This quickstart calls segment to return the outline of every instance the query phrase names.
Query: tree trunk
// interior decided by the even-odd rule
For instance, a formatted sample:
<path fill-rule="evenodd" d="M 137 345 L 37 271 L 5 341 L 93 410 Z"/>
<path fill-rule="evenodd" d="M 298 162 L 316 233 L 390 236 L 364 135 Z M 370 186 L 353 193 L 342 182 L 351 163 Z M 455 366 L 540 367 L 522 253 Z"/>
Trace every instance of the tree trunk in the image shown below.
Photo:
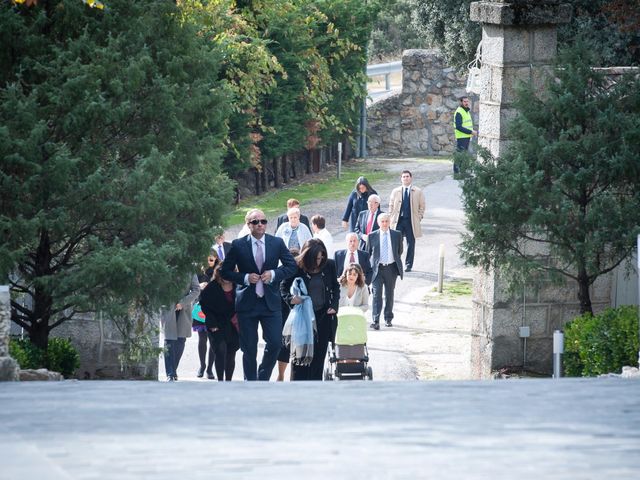
<path fill-rule="evenodd" d="M 281 157 L 275 157 L 273 160 L 274 181 L 274 188 L 279 189 L 281 185 L 279 174 L 280 169 L 279 168 L 279 158 Z"/>
<path fill-rule="evenodd" d="M 282 156 L 281 161 L 281 169 L 282 181 L 284 184 L 288 183 L 288 169 L 287 165 L 288 161 L 288 154 L 286 154 Z"/>
<path fill-rule="evenodd" d="M 592 306 L 590 298 L 589 288 L 590 286 L 588 276 L 584 269 L 580 269 L 578 275 L 578 284 L 579 286 L 578 297 L 580 304 L 580 310 L 581 314 L 588 313 L 593 314 Z"/>
<path fill-rule="evenodd" d="M 267 190 L 267 170 L 266 165 L 263 165 L 263 167 L 261 171 L 261 177 L 260 175 L 261 181 L 261 185 L 262 193 L 266 192 Z"/>
<path fill-rule="evenodd" d="M 258 195 L 261 193 L 260 173 L 258 169 L 255 169 L 255 194 Z"/>

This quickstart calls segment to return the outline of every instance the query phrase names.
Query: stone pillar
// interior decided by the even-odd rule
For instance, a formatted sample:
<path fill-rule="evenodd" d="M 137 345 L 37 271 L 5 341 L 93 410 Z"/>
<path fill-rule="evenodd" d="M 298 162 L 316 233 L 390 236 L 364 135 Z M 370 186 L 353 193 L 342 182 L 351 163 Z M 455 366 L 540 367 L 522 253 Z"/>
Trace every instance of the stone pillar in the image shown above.
<path fill-rule="evenodd" d="M 0 288 L 0 381 L 15 381 L 19 379 L 19 368 L 16 361 L 9 356 L 9 345 L 10 315 L 10 296 L 8 286 L 1 285 Z"/>
<path fill-rule="evenodd" d="M 507 126 L 516 113 L 513 107 L 515 88 L 519 81 L 532 81 L 542 94 L 544 73 L 549 70 L 556 55 L 556 41 L 557 25 L 569 22 L 572 7 L 557 0 L 495 0 L 471 3 L 471 20 L 482 24 L 482 85 L 479 110 L 479 145 L 484 146 L 496 157 L 501 155 L 508 143 Z M 492 371 L 505 366 L 522 365 L 523 345 L 519 335 L 521 322 L 516 306 L 507 295 L 505 286 L 495 272 L 479 274 L 474 281 L 473 318 L 472 370 L 475 378 L 489 378 Z M 539 329 L 545 334 L 549 326 L 547 309 Z"/>

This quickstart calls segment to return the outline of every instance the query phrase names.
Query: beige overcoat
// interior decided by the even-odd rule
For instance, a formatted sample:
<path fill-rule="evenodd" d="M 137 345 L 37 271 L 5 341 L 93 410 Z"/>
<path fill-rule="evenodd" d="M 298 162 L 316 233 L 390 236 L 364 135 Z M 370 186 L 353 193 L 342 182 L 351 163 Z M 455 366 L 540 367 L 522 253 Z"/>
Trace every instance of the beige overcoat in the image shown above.
<path fill-rule="evenodd" d="M 420 223 L 424 216 L 426 208 L 426 204 L 424 195 L 421 189 L 412 185 L 410 188 L 410 194 L 409 198 L 411 209 L 411 221 L 414 237 L 417 238 L 422 236 L 422 232 Z M 395 188 L 391 193 L 390 196 L 388 213 L 391 215 L 391 228 L 396 229 L 402 204 L 403 186 Z"/>
<path fill-rule="evenodd" d="M 170 340 L 177 340 L 178 337 L 191 337 L 192 325 L 192 313 L 193 303 L 199 298 L 200 290 L 198 279 L 196 275 L 192 275 L 188 282 L 185 285 L 185 295 L 175 303 L 181 303 L 183 307 L 177 318 L 175 308 L 169 308 L 161 312 L 160 317 L 160 325 L 165 339 Z"/>

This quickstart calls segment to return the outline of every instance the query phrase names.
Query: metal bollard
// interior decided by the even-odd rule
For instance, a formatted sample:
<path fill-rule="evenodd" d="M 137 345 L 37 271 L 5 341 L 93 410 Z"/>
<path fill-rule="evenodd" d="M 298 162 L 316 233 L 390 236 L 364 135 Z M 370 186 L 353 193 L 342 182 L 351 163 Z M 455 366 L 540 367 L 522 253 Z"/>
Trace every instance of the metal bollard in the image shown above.
<path fill-rule="evenodd" d="M 562 356 L 564 349 L 564 336 L 563 332 L 559 330 L 555 330 L 553 336 L 553 378 L 561 378 L 562 360 Z"/>
<path fill-rule="evenodd" d="M 444 249 L 444 244 L 440 244 L 439 255 L 439 266 L 438 281 L 438 285 L 437 289 L 438 293 L 443 293 L 444 267 L 445 256 Z"/>

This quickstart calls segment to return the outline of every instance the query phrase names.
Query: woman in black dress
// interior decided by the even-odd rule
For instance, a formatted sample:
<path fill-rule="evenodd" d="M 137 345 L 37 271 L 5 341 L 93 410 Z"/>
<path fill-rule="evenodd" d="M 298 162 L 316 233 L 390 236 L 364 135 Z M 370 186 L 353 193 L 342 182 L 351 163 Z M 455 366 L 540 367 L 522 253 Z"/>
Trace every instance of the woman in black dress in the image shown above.
<path fill-rule="evenodd" d="M 237 318 L 235 318 L 235 287 L 233 283 L 223 279 L 220 274 L 221 263 L 215 267 L 212 280 L 200 294 L 200 305 L 206 317 L 207 334 L 215 350 L 215 368 L 219 382 L 224 380 L 231 381 L 235 367 L 235 359 L 236 353 L 239 348 L 239 339 L 237 325 Z"/>
<path fill-rule="evenodd" d="M 324 364 L 329 342 L 335 330 L 335 318 L 338 308 L 340 293 L 340 287 L 337 281 L 335 261 L 327 258 L 327 251 L 322 241 L 318 239 L 310 239 L 304 245 L 300 254 L 296 259 L 298 266 L 298 271 L 295 276 L 281 283 L 281 295 L 292 306 L 302 303 L 302 299 L 291 295 L 290 288 L 295 277 L 303 278 L 308 294 L 311 298 L 316 322 L 317 334 L 314 338 L 314 352 L 312 361 L 309 366 L 292 365 L 292 380 L 322 380 Z"/>

